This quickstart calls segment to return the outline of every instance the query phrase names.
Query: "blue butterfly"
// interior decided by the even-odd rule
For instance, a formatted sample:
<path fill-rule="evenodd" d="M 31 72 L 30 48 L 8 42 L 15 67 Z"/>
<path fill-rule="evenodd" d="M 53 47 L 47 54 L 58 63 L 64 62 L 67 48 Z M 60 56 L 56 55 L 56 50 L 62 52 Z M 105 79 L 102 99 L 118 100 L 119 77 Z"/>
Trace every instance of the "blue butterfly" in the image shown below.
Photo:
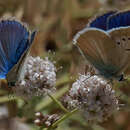
<path fill-rule="evenodd" d="M 21 74 L 21 69 L 25 60 L 26 57 L 29 51 L 30 46 L 31 46 L 35 36 L 36 32 L 37 31 L 35 31 L 31 33 L 30 32 L 26 26 L 22 23 L 14 19 L 10 19 L 11 18 L 4 20 L 4 19 L 0 21 L 0 79 L 8 79 L 6 80 L 10 83 L 16 82 L 19 78 L 20 72 Z"/>
<path fill-rule="evenodd" d="M 123 73 L 128 67 L 130 63 L 130 11 L 116 12 L 118 11 L 111 11 L 109 12 L 97 17 L 89 22 L 87 26 L 82 30 L 76 34 L 73 40 L 75 45 L 77 45 L 77 46 L 82 54 L 88 62 L 89 63 L 97 69 L 99 74 L 103 76 L 107 79 L 116 79 L 120 81 L 123 80 Z"/>

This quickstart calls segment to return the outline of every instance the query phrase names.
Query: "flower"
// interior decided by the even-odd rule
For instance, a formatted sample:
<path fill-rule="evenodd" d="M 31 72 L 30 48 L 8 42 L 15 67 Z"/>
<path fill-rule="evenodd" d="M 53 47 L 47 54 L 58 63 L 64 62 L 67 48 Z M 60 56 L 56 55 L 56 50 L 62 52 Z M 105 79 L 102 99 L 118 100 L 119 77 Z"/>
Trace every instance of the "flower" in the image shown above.
<path fill-rule="evenodd" d="M 48 115 L 44 115 L 40 112 L 36 112 L 35 114 L 36 120 L 35 118 L 34 123 L 38 126 L 50 127 L 51 125 L 59 119 L 59 115 L 57 114 Z"/>
<path fill-rule="evenodd" d="M 33 57 L 31 56 L 27 58 L 25 66 L 24 78 L 23 78 L 17 82 L 16 83 L 16 87 L 14 88 L 17 95 L 25 95 L 29 97 L 34 96 L 41 95 L 45 95 L 55 89 L 54 86 L 56 82 L 56 69 L 53 63 L 46 58 L 44 60 L 39 57 Z"/>
<path fill-rule="evenodd" d="M 69 92 L 65 99 L 65 103 L 67 103 L 68 108 L 72 109 L 77 108 L 79 108 L 85 117 L 86 117 L 87 121 L 94 121 L 101 122 L 105 120 L 110 116 L 111 116 L 114 111 L 119 110 L 119 105 L 116 95 L 115 97 L 115 92 L 112 88 L 110 84 L 108 84 L 108 82 L 102 78 L 96 75 L 91 76 L 91 75 L 87 74 L 89 75 L 80 75 L 78 80 L 77 81 L 73 83 L 72 87 Z"/>

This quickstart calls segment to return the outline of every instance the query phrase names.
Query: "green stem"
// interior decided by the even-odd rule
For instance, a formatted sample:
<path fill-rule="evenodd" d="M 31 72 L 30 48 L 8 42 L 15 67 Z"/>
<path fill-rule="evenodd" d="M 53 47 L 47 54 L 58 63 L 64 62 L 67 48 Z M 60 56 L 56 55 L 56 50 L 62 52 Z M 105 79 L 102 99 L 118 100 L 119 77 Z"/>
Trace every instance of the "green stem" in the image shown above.
<path fill-rule="evenodd" d="M 69 84 L 75 81 L 75 78 L 72 79 L 72 77 L 71 79 L 69 74 L 65 74 L 65 75 L 58 79 L 55 86 L 56 86 L 56 88 L 60 86 L 61 86 L 65 85 L 69 83 Z"/>
<path fill-rule="evenodd" d="M 46 130 L 48 129 L 44 127 L 40 127 L 39 130 Z"/>
<path fill-rule="evenodd" d="M 51 130 L 51 129 L 56 127 L 59 123 L 63 122 L 64 120 L 68 118 L 73 114 L 79 110 L 77 109 L 76 109 L 72 110 L 72 111 L 67 113 L 64 115 L 58 120 L 49 128 L 46 130 Z"/>
<path fill-rule="evenodd" d="M 66 113 L 68 113 L 68 110 L 56 99 L 51 95 L 49 93 L 48 95 L 60 108 Z"/>

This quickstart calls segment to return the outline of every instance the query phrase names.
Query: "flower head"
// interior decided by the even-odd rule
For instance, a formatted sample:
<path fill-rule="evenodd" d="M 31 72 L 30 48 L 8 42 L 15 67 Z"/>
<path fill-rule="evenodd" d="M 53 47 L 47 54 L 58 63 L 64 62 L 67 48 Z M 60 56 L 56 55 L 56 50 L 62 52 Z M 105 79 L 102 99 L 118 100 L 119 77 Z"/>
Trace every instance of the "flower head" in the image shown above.
<path fill-rule="evenodd" d="M 35 118 L 34 123 L 38 126 L 50 127 L 51 125 L 59 119 L 59 115 L 57 114 L 48 115 L 44 115 L 40 112 L 36 112 L 35 114 L 36 120 Z"/>
<path fill-rule="evenodd" d="M 111 88 L 110 84 L 106 83 L 108 82 L 102 78 L 95 75 L 94 76 L 86 75 L 88 76 L 82 75 L 80 75 L 79 79 L 75 82 L 73 84 L 71 90 L 70 88 L 69 94 L 66 99 L 65 102 L 67 102 L 68 108 L 74 108 L 78 107 L 83 113 L 88 121 L 98 121 L 100 122 L 107 119 L 113 112 L 119 109 L 119 106 L 118 101 L 115 95 L 115 91 Z"/>
<path fill-rule="evenodd" d="M 16 94 L 31 96 L 44 95 L 46 95 L 45 94 L 54 90 L 54 86 L 56 81 L 56 69 L 53 63 L 46 58 L 44 60 L 39 57 L 36 57 L 36 58 L 29 56 L 31 57 L 28 57 L 25 65 L 25 69 L 24 78 L 17 82 L 16 83 L 16 88 L 15 86 Z"/>

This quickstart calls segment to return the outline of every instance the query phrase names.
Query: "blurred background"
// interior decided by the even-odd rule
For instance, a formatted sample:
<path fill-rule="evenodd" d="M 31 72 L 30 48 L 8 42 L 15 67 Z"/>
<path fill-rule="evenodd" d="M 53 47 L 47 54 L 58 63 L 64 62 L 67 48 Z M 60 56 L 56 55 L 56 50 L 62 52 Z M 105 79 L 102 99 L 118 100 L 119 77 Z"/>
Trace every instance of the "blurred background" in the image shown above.
<path fill-rule="evenodd" d="M 79 73 L 83 73 L 85 69 L 85 64 L 84 60 L 79 53 L 76 47 L 72 45 L 72 40 L 74 35 L 80 30 L 85 27 L 89 19 L 95 15 L 100 14 L 109 10 L 117 9 L 122 10 L 126 9 L 130 9 L 130 0 L 0 0 L 0 17 L 7 16 L 14 16 L 24 22 L 28 23 L 30 29 L 38 31 L 31 49 L 31 56 L 39 56 L 43 58 L 47 56 L 49 57 L 49 59 L 56 62 L 57 72 L 57 79 L 56 86 L 57 90 L 54 96 L 58 99 L 62 99 L 63 95 L 65 95 L 78 75 Z M 35 117 L 34 114 L 35 112 L 40 111 L 46 114 L 51 114 L 55 113 L 62 114 L 62 112 L 53 102 L 50 98 L 46 97 L 33 97 L 26 103 L 22 100 L 17 98 L 9 97 L 9 92 L 1 89 L 0 92 L 0 130 L 36 130 L 40 129 L 33 123 Z M 121 84 L 117 91 L 121 97 L 121 103 L 126 105 L 122 109 L 102 124 L 90 124 L 86 123 L 82 116 L 77 114 L 66 120 L 62 123 L 59 126 L 56 130 L 130 130 L 130 82 L 126 82 Z"/>

